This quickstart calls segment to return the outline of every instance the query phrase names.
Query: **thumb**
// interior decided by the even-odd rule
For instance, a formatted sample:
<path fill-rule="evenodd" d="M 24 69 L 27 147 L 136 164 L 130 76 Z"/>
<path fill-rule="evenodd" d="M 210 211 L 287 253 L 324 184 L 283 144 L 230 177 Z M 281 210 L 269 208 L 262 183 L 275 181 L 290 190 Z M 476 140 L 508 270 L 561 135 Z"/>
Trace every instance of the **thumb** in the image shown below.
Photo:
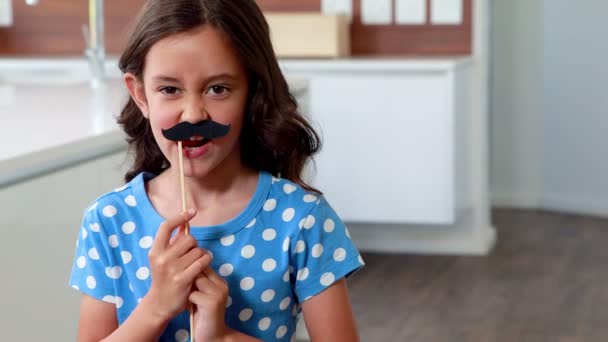
<path fill-rule="evenodd" d="M 172 245 L 175 240 L 184 235 L 185 235 L 185 225 L 180 225 L 176 232 L 171 238 L 169 244 Z"/>

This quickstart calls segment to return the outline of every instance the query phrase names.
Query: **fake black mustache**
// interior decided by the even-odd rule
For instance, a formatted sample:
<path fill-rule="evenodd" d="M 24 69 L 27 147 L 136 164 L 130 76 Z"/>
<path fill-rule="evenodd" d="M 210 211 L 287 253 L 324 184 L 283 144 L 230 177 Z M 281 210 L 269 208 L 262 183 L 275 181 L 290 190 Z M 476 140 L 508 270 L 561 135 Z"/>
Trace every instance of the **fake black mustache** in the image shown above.
<path fill-rule="evenodd" d="M 211 120 L 204 120 L 194 124 L 184 121 L 166 130 L 162 130 L 163 135 L 169 140 L 174 141 L 182 141 L 190 139 L 191 137 L 199 135 L 206 139 L 220 138 L 226 135 L 229 131 L 231 125 L 224 125 Z"/>

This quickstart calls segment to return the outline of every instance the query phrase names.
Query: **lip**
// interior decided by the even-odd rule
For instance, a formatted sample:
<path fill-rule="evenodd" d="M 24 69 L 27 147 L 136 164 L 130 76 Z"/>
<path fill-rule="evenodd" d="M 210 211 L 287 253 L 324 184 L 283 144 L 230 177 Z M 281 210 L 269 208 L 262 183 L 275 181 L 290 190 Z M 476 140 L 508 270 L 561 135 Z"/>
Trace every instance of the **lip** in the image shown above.
<path fill-rule="evenodd" d="M 183 148 L 183 153 L 184 157 L 190 159 L 194 159 L 199 158 L 203 156 L 208 153 L 209 147 L 209 146 L 211 142 L 207 142 L 207 143 L 197 148 L 191 150 L 184 147 Z"/>

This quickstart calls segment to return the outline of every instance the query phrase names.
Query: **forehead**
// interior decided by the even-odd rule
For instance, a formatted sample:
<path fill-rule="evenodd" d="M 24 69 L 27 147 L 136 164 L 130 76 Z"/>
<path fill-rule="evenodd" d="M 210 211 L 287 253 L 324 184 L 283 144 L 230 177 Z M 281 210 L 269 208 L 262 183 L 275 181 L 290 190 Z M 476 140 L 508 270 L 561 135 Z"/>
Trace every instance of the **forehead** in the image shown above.
<path fill-rule="evenodd" d="M 177 75 L 206 75 L 222 73 L 231 73 L 235 74 L 244 73 L 244 68 L 230 40 L 223 31 L 207 25 L 182 33 L 172 35 L 157 42 L 151 47 L 146 57 L 145 74 L 149 75 L 159 73 Z"/>

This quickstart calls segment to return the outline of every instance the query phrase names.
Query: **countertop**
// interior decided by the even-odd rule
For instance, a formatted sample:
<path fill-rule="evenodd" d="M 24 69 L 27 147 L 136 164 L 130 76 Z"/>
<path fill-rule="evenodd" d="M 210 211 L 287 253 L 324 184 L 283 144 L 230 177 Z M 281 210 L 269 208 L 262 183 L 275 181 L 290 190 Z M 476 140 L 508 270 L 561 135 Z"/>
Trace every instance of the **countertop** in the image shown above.
<path fill-rule="evenodd" d="M 122 83 L 116 60 L 111 58 L 106 61 L 107 79 L 104 86 L 93 90 L 88 80 L 89 75 L 87 61 L 81 58 L 62 58 L 58 59 L 0 59 L 0 188 L 49 172 L 125 149 L 126 145 L 124 136 L 115 119 L 127 97 L 127 92 Z M 308 81 L 297 76 L 310 71 L 319 72 L 335 71 L 340 72 L 393 71 L 418 71 L 431 72 L 451 70 L 471 62 L 470 56 L 453 58 L 375 59 L 317 60 L 306 60 L 288 59 L 280 61 L 281 67 L 288 77 L 291 72 L 295 77 L 287 80 L 296 98 L 308 89 Z"/>

